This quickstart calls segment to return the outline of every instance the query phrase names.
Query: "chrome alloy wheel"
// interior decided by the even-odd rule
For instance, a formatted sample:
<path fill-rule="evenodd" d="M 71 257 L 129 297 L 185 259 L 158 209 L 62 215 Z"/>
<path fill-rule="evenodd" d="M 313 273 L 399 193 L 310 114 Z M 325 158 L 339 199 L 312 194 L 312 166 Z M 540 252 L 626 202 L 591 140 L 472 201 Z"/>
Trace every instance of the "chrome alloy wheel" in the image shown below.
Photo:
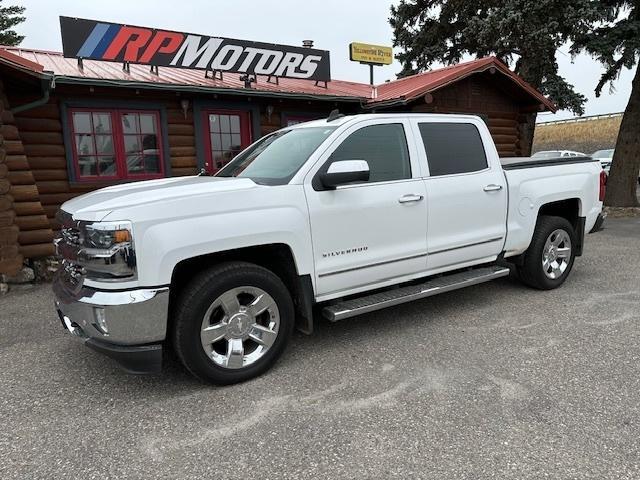
<path fill-rule="evenodd" d="M 200 334 L 202 347 L 208 356 L 216 365 L 230 369 L 239 369 L 253 364 L 263 357 L 276 340 L 280 323 L 280 316 L 276 302 L 270 295 L 260 288 L 247 286 L 230 289 L 215 300 L 206 311 L 203 319 Z"/>
<path fill-rule="evenodd" d="M 571 259 L 571 240 L 568 233 L 564 230 L 560 229 L 555 229 L 549 236 L 546 241 L 542 254 L 542 264 L 545 275 L 551 279 L 556 279 L 562 276 L 566 270 Z"/>

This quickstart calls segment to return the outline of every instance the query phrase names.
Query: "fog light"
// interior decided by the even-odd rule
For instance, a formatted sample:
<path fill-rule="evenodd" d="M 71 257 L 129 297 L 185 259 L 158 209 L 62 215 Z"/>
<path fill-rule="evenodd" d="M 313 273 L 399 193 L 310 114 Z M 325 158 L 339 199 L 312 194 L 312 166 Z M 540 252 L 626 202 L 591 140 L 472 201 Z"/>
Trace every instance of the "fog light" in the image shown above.
<path fill-rule="evenodd" d="M 94 316 L 96 323 L 94 324 L 100 332 L 106 335 L 108 334 L 108 329 L 106 321 L 106 316 L 104 308 L 98 307 L 94 307 Z"/>

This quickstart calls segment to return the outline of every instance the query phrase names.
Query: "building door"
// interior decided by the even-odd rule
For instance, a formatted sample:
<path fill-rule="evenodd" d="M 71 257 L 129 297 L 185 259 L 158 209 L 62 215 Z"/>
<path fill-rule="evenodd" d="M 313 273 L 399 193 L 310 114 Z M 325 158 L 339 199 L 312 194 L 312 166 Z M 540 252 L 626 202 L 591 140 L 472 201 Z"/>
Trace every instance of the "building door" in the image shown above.
<path fill-rule="evenodd" d="M 224 110 L 204 110 L 203 115 L 205 154 L 205 169 L 212 174 L 219 170 L 252 142 L 252 136 L 250 122 L 250 112 L 246 111 Z"/>

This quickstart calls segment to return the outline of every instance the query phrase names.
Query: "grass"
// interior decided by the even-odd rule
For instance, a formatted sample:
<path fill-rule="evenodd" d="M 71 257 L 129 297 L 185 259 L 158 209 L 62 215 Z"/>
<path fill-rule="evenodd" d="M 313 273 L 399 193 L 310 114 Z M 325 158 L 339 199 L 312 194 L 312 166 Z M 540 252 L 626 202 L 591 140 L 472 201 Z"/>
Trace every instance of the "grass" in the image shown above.
<path fill-rule="evenodd" d="M 537 125 L 535 131 L 532 152 L 544 150 L 573 150 L 588 154 L 600 149 L 614 148 L 622 118 L 622 116 L 609 118 L 597 119 L 587 121 L 542 125 Z"/>

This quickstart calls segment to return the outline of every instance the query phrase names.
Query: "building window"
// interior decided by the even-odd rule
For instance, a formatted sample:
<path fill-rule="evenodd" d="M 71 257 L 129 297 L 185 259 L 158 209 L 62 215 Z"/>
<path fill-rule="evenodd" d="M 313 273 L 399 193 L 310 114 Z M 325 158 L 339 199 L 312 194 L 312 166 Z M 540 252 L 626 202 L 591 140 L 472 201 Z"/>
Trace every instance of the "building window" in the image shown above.
<path fill-rule="evenodd" d="M 164 177 L 164 166 L 160 128 L 160 112 L 149 110 L 74 109 L 70 110 L 73 142 L 73 157 L 77 180 L 94 180 L 145 179 Z"/>
<path fill-rule="evenodd" d="M 225 165 L 251 143 L 250 113 L 245 111 L 235 111 L 207 110 L 203 112 L 203 123 L 205 130 L 205 141 L 207 157 L 206 164 L 207 170 L 213 173 L 217 171 Z"/>

